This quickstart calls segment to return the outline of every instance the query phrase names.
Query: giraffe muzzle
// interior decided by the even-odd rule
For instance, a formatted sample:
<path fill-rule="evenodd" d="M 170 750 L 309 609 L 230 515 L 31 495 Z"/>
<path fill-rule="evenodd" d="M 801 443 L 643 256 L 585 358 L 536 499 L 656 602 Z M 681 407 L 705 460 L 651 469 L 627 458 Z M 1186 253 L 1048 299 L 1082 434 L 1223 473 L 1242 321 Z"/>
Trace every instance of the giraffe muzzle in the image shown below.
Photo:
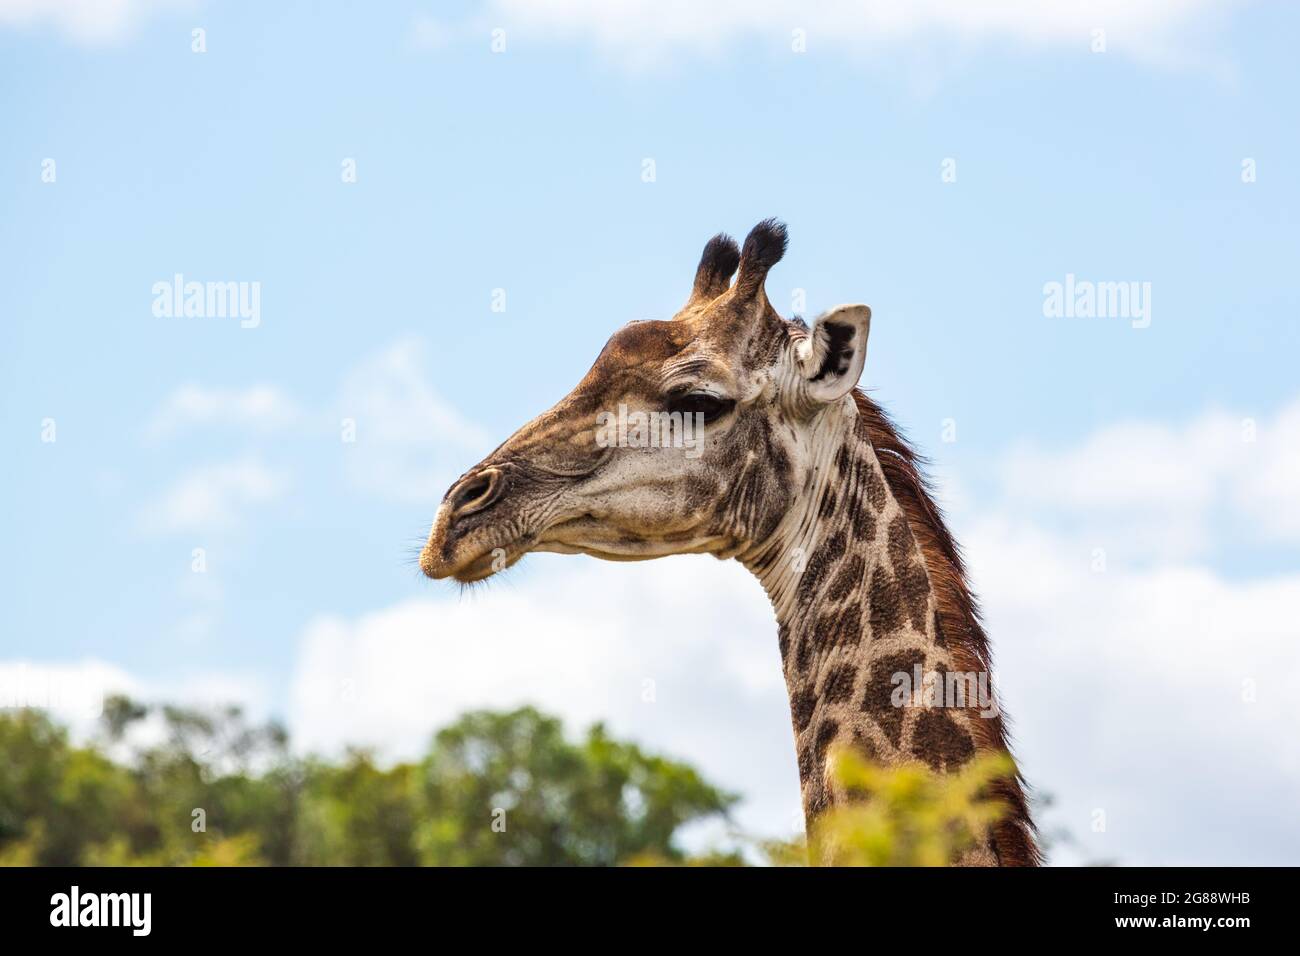
<path fill-rule="evenodd" d="M 516 541 L 503 539 L 510 529 L 509 521 L 498 530 L 492 509 L 501 503 L 511 482 L 504 469 L 496 466 L 486 466 L 474 470 L 452 486 L 445 496 L 436 516 L 427 542 L 420 555 L 420 567 L 427 576 L 434 579 L 453 577 L 465 583 L 489 576 L 502 568 L 506 548 L 514 549 Z M 517 552 L 510 555 L 510 564 L 522 554 Z"/>

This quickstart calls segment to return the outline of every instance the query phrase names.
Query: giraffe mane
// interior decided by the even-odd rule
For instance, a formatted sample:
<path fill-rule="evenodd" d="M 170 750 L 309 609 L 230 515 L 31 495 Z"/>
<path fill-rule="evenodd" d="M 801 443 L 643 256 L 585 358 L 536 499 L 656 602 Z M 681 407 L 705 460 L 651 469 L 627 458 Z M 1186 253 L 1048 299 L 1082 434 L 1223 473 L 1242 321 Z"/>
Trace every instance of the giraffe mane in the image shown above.
<path fill-rule="evenodd" d="M 977 600 L 967 584 L 965 566 L 958 545 L 945 524 L 942 513 L 934 501 L 930 482 L 920 469 L 929 462 L 917 454 L 883 409 L 858 388 L 852 391 L 859 415 L 859 434 L 873 446 L 887 484 L 903 510 L 924 557 L 938 606 L 940 625 L 956 670 L 989 673 L 992 657 L 981 621 Z M 1003 865 L 1037 865 L 1042 862 L 1026 794 L 1027 786 L 1018 768 L 1014 775 L 1000 778 L 990 785 L 991 795 L 1003 802 L 1009 812 L 992 828 L 996 848 Z M 1008 726 L 1000 711 L 996 715 L 971 721 L 981 745 L 991 750 L 1010 753 Z"/>

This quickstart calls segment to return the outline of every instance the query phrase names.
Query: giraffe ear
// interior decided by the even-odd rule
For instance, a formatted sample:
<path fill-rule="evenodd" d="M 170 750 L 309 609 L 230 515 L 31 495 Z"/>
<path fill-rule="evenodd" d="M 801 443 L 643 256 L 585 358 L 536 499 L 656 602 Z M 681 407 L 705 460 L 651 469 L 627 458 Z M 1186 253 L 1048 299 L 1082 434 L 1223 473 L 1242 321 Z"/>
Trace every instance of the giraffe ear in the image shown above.
<path fill-rule="evenodd" d="M 817 318 L 808 337 L 797 346 L 796 356 L 805 379 L 807 395 L 815 401 L 826 403 L 836 401 L 848 393 L 857 383 L 864 366 L 872 311 L 865 304 L 836 306 Z"/>

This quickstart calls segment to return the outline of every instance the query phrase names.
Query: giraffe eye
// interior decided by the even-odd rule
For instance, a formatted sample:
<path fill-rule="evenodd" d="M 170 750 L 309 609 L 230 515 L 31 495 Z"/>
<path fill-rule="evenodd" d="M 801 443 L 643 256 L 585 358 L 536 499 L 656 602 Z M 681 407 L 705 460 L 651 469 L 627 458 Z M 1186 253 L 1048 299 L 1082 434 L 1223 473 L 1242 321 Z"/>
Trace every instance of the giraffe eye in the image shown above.
<path fill-rule="evenodd" d="M 686 393 L 681 395 L 671 396 L 668 403 L 669 411 L 685 414 L 703 414 L 705 424 L 717 420 L 734 408 L 735 401 L 706 393 Z"/>

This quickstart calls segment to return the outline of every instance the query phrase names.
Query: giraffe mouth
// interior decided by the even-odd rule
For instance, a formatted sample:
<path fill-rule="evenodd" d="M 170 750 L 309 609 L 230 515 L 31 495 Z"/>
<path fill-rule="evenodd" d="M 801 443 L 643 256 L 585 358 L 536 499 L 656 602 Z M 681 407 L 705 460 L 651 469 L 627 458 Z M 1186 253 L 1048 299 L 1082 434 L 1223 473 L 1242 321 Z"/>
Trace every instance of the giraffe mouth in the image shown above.
<path fill-rule="evenodd" d="M 568 554 L 583 554 L 605 560 L 622 561 L 648 560 L 678 554 L 716 551 L 719 547 L 711 540 L 700 540 L 694 531 L 682 531 L 647 537 L 613 527 L 589 514 L 555 523 L 539 536 L 529 550 Z"/>
<path fill-rule="evenodd" d="M 584 514 L 557 521 L 540 531 L 531 531 L 516 537 L 503 536 L 489 527 L 480 527 L 466 535 L 451 534 L 446 518 L 440 510 L 429 540 L 420 555 L 420 567 L 427 576 L 436 580 L 453 579 L 462 585 L 481 581 L 513 566 L 527 554 L 534 551 L 548 551 L 560 553 L 595 553 L 579 544 L 601 526 L 591 514 Z M 596 556 L 615 558 L 613 553 Z"/>
<path fill-rule="evenodd" d="M 458 554 L 470 551 L 465 540 L 454 542 L 447 552 L 441 553 L 430 544 L 426 546 L 421 556 L 421 566 L 425 574 L 437 580 L 453 579 L 462 584 L 469 584 L 484 580 L 514 565 L 530 552 L 581 554 L 610 561 L 637 561 L 687 553 L 712 553 L 720 550 L 723 543 L 698 539 L 693 533 L 685 531 L 648 538 L 614 527 L 588 513 L 557 521 L 539 532 L 532 532 L 512 540 L 473 544 L 472 557 L 460 558 Z"/>
<path fill-rule="evenodd" d="M 453 514 L 456 507 L 445 499 L 435 517 L 431 531 L 419 557 L 419 566 L 426 576 L 435 580 L 453 579 L 462 584 L 468 584 L 485 579 L 515 563 L 527 550 L 527 545 L 517 546 L 501 539 L 507 537 L 481 520 L 483 512 L 468 514 L 471 527 L 457 527 Z"/>
<path fill-rule="evenodd" d="M 461 548 L 453 548 L 449 557 L 442 554 L 427 544 L 420 557 L 420 566 L 425 575 L 435 580 L 452 579 L 462 584 L 469 584 L 484 580 L 516 564 L 531 549 L 526 538 L 512 544 L 496 545 L 485 549 L 476 548 L 473 556 L 462 560 L 456 553 Z"/>

